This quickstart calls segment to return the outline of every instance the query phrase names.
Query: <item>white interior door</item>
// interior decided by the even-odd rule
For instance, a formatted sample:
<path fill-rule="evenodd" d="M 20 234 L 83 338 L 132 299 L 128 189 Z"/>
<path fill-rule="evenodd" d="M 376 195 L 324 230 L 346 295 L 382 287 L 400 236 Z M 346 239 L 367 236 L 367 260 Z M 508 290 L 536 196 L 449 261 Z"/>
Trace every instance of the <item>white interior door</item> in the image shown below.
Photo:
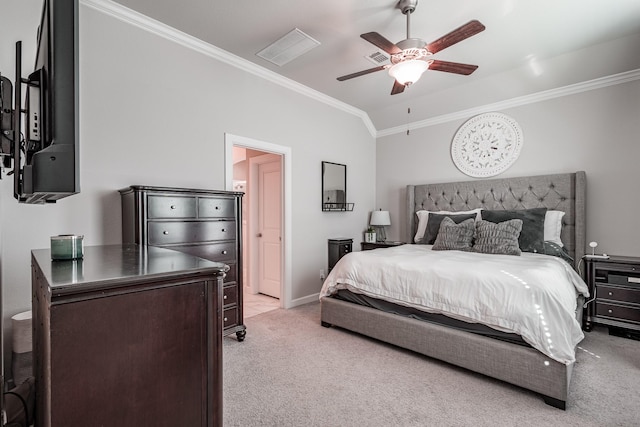
<path fill-rule="evenodd" d="M 281 181 L 281 156 L 275 155 L 268 155 L 269 161 L 265 162 L 261 161 L 258 166 L 258 244 L 259 248 L 258 265 L 258 292 L 280 299 L 281 275 Z"/>

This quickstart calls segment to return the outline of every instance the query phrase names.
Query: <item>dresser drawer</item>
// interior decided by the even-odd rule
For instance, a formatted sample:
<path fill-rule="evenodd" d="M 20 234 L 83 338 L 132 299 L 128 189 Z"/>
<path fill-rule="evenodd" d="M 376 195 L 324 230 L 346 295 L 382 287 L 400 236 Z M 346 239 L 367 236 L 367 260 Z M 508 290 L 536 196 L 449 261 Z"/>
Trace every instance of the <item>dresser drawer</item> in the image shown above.
<path fill-rule="evenodd" d="M 640 304 L 640 288 L 636 290 L 635 289 L 623 288 L 598 284 L 596 286 L 597 291 L 596 295 L 598 299 L 602 299 L 625 302 L 630 303 Z"/>
<path fill-rule="evenodd" d="M 149 195 L 147 200 L 148 202 L 148 219 L 163 218 L 196 218 L 196 201 L 195 197 L 164 196 Z"/>
<path fill-rule="evenodd" d="M 213 261 L 227 264 L 234 268 L 233 272 L 230 270 L 224 280 L 225 282 L 232 281 L 231 276 L 236 280 L 237 274 L 235 266 L 237 258 L 235 242 L 223 242 L 225 243 L 220 243 L 197 245 L 188 245 L 171 248 L 173 249 Z"/>
<path fill-rule="evenodd" d="M 235 217 L 235 200 L 227 198 L 218 198 L 198 197 L 198 216 L 201 218 L 218 218 Z"/>
<path fill-rule="evenodd" d="M 233 308 L 224 309 L 223 312 L 223 322 L 224 328 L 232 327 L 237 325 L 237 320 L 238 312 L 237 307 L 231 307 Z"/>
<path fill-rule="evenodd" d="M 237 290 L 237 286 L 225 286 L 223 289 L 223 304 L 224 306 L 237 304 L 238 294 Z"/>
<path fill-rule="evenodd" d="M 598 302 L 596 306 L 596 315 L 600 317 L 605 317 L 613 319 L 617 319 L 625 321 L 629 321 L 633 322 L 640 323 L 640 308 L 636 308 L 600 302 Z"/>
<path fill-rule="evenodd" d="M 148 222 L 148 244 L 153 245 L 161 245 L 181 243 L 190 243 L 223 240 L 232 240 L 236 238 L 235 221 L 195 221 L 191 222 Z"/>

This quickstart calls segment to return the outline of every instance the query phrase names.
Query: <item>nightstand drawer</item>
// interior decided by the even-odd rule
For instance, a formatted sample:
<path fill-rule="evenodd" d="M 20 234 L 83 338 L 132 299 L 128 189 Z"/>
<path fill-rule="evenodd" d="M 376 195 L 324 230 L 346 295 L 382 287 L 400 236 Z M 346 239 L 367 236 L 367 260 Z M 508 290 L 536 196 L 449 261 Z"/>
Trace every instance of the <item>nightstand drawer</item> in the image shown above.
<path fill-rule="evenodd" d="M 596 316 L 633 322 L 640 323 L 640 308 L 635 308 L 600 302 L 596 306 Z"/>
<path fill-rule="evenodd" d="M 622 288 L 611 286 L 596 284 L 597 289 L 596 296 L 599 299 L 603 299 L 616 301 L 620 301 L 626 303 L 631 303 L 640 304 L 640 287 L 638 290 L 626 288 Z"/>
<path fill-rule="evenodd" d="M 196 199 L 193 197 L 167 196 L 148 196 L 148 219 L 165 218 L 196 218 Z"/>
<path fill-rule="evenodd" d="M 198 216 L 201 218 L 212 218 L 235 217 L 235 199 L 213 198 L 200 197 L 198 200 Z"/>
<path fill-rule="evenodd" d="M 149 240 L 149 245 L 162 245 L 202 241 L 231 240 L 235 239 L 236 235 L 235 222 L 231 221 L 196 221 L 192 222 L 149 222 L 148 226 Z"/>

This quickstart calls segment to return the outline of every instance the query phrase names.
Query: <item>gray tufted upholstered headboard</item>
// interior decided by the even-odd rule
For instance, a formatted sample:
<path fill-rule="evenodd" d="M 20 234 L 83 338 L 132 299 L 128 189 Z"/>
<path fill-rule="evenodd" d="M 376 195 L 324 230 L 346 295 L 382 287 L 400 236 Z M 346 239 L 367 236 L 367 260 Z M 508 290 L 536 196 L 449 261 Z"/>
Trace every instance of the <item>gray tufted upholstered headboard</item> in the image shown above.
<path fill-rule="evenodd" d="M 565 212 L 561 237 L 563 243 L 575 261 L 574 268 L 585 253 L 586 226 L 585 215 L 586 175 L 582 170 L 575 173 L 571 173 L 525 177 L 470 181 L 435 184 L 407 185 L 407 204 L 408 224 L 406 242 L 412 242 L 417 228 L 417 217 L 415 213 L 419 210 L 440 211 L 460 211 L 478 208 L 497 210 L 510 210 L 546 207 L 550 210 L 560 210 Z"/>

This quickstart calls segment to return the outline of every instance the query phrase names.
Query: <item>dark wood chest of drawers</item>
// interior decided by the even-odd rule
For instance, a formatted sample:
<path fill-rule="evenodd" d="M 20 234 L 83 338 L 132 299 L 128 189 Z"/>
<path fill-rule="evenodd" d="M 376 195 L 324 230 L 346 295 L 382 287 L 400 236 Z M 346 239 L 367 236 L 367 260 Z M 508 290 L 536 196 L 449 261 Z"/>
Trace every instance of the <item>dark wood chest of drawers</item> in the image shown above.
<path fill-rule="evenodd" d="M 224 335 L 235 333 L 241 342 L 246 334 L 246 328 L 243 322 L 242 297 L 243 296 L 242 267 L 241 205 L 243 193 L 211 190 L 140 186 L 135 185 L 121 190 L 123 243 L 133 243 L 166 247 L 210 260 L 227 264 L 230 268 L 224 280 Z"/>
<path fill-rule="evenodd" d="M 590 331 L 592 324 L 602 324 L 611 327 L 640 331 L 640 258 L 613 256 L 606 260 L 596 259 L 586 259 L 586 277 L 592 300 L 588 307 L 585 329 Z"/>

